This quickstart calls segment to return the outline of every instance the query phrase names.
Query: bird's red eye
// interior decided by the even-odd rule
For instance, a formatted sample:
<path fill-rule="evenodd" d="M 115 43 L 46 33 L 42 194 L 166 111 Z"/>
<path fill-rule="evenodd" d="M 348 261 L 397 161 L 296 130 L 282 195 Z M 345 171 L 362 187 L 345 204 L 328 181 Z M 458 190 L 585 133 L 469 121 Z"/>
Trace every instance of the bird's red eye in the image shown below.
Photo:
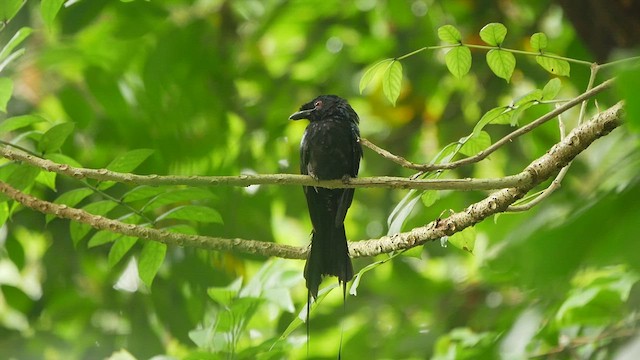
<path fill-rule="evenodd" d="M 323 101 L 319 100 L 314 103 L 314 107 L 317 109 L 321 108 L 323 103 L 321 102 Z"/>

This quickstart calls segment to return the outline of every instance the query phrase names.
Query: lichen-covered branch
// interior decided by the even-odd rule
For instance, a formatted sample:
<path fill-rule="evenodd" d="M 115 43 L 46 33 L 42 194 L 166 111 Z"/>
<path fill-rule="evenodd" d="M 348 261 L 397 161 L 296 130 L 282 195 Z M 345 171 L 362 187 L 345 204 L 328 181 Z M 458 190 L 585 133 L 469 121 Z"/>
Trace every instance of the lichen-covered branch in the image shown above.
<path fill-rule="evenodd" d="M 372 256 L 392 251 L 411 248 L 445 236 L 450 236 L 457 232 L 474 225 L 492 215 L 503 211 L 537 185 L 550 178 L 566 165 L 598 138 L 604 136 L 621 124 L 623 113 L 621 102 L 611 108 L 597 115 L 591 120 L 574 129 L 569 135 L 550 149 L 546 154 L 534 161 L 517 176 L 524 180 L 520 185 L 500 190 L 459 212 L 455 212 L 446 218 L 435 220 L 428 224 L 410 231 L 380 238 L 355 242 L 350 242 L 350 253 L 352 257 Z M 180 234 L 122 222 L 91 214 L 86 211 L 48 202 L 22 192 L 0 181 L 0 192 L 27 207 L 39 212 L 88 224 L 94 228 L 161 242 L 169 245 L 188 246 L 223 251 L 231 251 L 295 259 L 304 259 L 306 255 L 307 247 L 296 247 L 253 240 L 220 238 L 205 236 Z"/>

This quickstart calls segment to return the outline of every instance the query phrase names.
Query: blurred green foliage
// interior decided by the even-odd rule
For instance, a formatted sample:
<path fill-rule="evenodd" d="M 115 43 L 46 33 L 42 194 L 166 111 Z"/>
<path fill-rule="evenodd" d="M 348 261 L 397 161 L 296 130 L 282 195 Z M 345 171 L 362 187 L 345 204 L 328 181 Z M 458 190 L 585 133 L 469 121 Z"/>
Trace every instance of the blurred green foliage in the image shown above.
<path fill-rule="evenodd" d="M 430 162 L 446 146 L 473 133 L 476 141 L 455 149 L 470 155 L 510 131 L 509 123 L 525 124 L 553 108 L 553 104 L 531 106 L 534 99 L 569 99 L 586 89 L 590 67 L 571 65 L 571 76 L 555 79 L 535 57 L 517 57 L 517 66 L 495 72 L 509 78 L 509 85 L 492 73 L 487 52 L 476 49 L 455 51 L 456 58 L 439 49 L 388 62 L 391 74 L 403 80 L 369 84 L 362 96 L 360 82 L 370 65 L 440 43 L 438 28 L 451 23 L 460 33 L 441 31 L 440 39 L 480 45 L 485 38 L 510 48 L 549 52 L 590 62 L 590 56 L 554 2 L 486 1 L 437 2 L 428 0 L 402 1 L 237 1 L 209 0 L 119 1 L 3 0 L 0 4 L 0 115 L 0 138 L 58 162 L 144 174 L 214 175 L 298 172 L 298 145 L 305 123 L 288 123 L 287 116 L 319 93 L 335 93 L 347 98 L 360 115 L 362 136 L 414 162 Z M 13 202 L 0 201 L 0 357 L 60 359 L 147 358 L 158 355 L 190 359 L 222 359 L 335 358 L 341 341 L 343 358 L 438 359 L 519 358 L 548 355 L 563 358 L 608 358 L 629 353 L 624 346 L 637 336 L 640 305 L 639 157 L 637 134 L 624 127 L 601 139 L 575 161 L 559 192 L 529 212 L 498 216 L 447 242 L 430 244 L 387 261 L 388 255 L 354 261 L 356 269 L 381 261 L 360 277 L 356 296 L 349 296 L 344 309 L 339 291 L 330 291 L 311 315 L 311 343 L 307 348 L 304 325 L 289 333 L 306 301 L 301 262 L 174 247 L 99 231 L 22 209 Z M 0 165 L 0 179 L 35 196 L 129 222 L 185 233 L 262 240 L 305 247 L 311 227 L 301 189 L 275 186 L 236 188 L 135 187 L 65 178 L 3 159 Z M 551 121 L 476 165 L 441 175 L 448 177 L 498 177 L 515 173 L 558 141 L 558 126 Z M 358 189 L 346 225 L 350 240 L 377 238 L 388 232 L 387 219 L 408 191 L 379 189 Z M 407 196 L 412 205 L 393 226 L 399 230 L 423 225 L 452 209 L 458 211 L 486 195 L 479 192 L 429 192 Z M 621 78 L 619 90 L 597 96 L 602 110 L 624 97 L 630 105 L 638 90 L 637 67 Z M 412 173 L 366 150 L 361 175 L 408 176 Z M 519 101 L 527 109 L 497 124 L 473 128 L 485 112 Z M 578 110 L 563 115 L 568 126 L 574 126 Z M 509 30 L 506 38 L 498 25 L 480 32 L 487 23 L 501 23 Z M 394 108 L 386 99 L 390 91 L 398 97 Z M 607 69 L 598 81 L 614 75 Z M 635 102 L 628 112 L 638 114 Z M 473 254 L 455 248 L 473 248 Z"/>

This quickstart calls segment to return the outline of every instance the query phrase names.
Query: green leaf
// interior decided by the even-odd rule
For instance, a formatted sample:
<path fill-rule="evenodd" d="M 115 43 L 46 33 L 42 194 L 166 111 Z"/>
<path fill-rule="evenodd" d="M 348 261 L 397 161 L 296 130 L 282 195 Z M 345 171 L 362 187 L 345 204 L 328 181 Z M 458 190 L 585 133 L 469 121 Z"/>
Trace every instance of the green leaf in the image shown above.
<path fill-rule="evenodd" d="M 13 81 L 8 78 L 2 77 L 0 80 L 0 111 L 7 113 L 7 104 L 10 99 L 13 92 Z"/>
<path fill-rule="evenodd" d="M 505 106 L 500 106 L 492 109 L 488 111 L 483 115 L 474 128 L 473 135 L 479 133 L 486 125 L 491 124 L 509 124 L 511 115 L 510 108 Z"/>
<path fill-rule="evenodd" d="M 51 27 L 55 18 L 65 0 L 42 0 L 40 10 L 44 21 L 47 26 Z"/>
<path fill-rule="evenodd" d="M 89 240 L 87 244 L 87 248 L 91 248 L 108 243 L 113 242 L 117 239 L 123 236 L 123 235 L 116 233 L 108 231 L 103 231 L 103 230 L 95 233 Z"/>
<path fill-rule="evenodd" d="M 386 68 L 394 59 L 385 59 L 374 64 L 368 67 L 360 81 L 359 86 L 359 91 L 361 95 L 362 93 L 375 77 L 379 74 L 381 70 Z"/>
<path fill-rule="evenodd" d="M 558 94 L 561 88 L 561 82 L 559 78 L 554 78 L 547 82 L 542 90 L 542 96 L 541 100 L 551 100 L 555 98 Z"/>
<path fill-rule="evenodd" d="M 68 137 L 74 130 L 75 124 L 71 122 L 65 122 L 53 126 L 43 134 L 41 139 L 38 145 L 39 150 L 44 153 L 50 153 L 58 151 L 62 146 Z"/>
<path fill-rule="evenodd" d="M 66 192 L 57 197 L 53 202 L 57 204 L 62 204 L 66 205 L 70 207 L 74 207 L 75 206 L 88 196 L 94 192 L 90 189 L 86 188 L 77 188 L 79 189 L 74 189 Z M 55 219 L 55 215 L 46 215 L 46 223 L 48 223 L 52 220 Z"/>
<path fill-rule="evenodd" d="M 566 60 L 562 60 L 548 57 L 544 55 L 536 55 L 536 62 L 544 69 L 552 74 L 560 76 L 565 76 L 570 77 L 570 64 Z"/>
<path fill-rule="evenodd" d="M 57 153 L 49 153 L 51 154 L 46 154 L 45 153 L 44 158 L 50 160 L 59 164 L 66 164 L 75 167 L 82 167 L 82 166 L 79 162 L 72 158 L 63 154 Z"/>
<path fill-rule="evenodd" d="M 447 67 L 452 74 L 457 78 L 461 78 L 468 73 L 471 67 L 472 60 L 471 53 L 469 48 L 465 46 L 459 46 L 451 49 L 445 56 L 445 60 Z"/>
<path fill-rule="evenodd" d="M 130 172 L 134 170 L 151 155 L 155 152 L 151 149 L 136 149 L 127 152 L 119 156 L 112 160 L 110 164 L 106 168 L 109 170 L 117 172 Z"/>
<path fill-rule="evenodd" d="M 489 134 L 484 131 L 480 131 L 479 133 L 475 134 L 467 139 L 462 146 L 459 151 L 463 154 L 467 156 L 472 156 L 482 151 L 491 145 L 491 139 Z"/>
<path fill-rule="evenodd" d="M 625 118 L 625 122 L 628 123 L 630 129 L 634 130 L 636 133 L 640 132 L 640 101 L 636 100 L 640 91 L 640 68 L 636 67 L 632 68 L 623 69 L 617 74 L 616 87 L 620 95 L 625 101 L 625 110 L 628 114 Z"/>
<path fill-rule="evenodd" d="M 53 172 L 41 171 L 36 178 L 36 181 L 54 191 L 56 191 L 56 185 L 55 183 L 57 174 Z"/>
<path fill-rule="evenodd" d="M 7 22 L 13 18 L 17 13 L 26 1 L 22 0 L 2 0 L 0 3 L 0 22 Z"/>
<path fill-rule="evenodd" d="M 536 103 L 532 102 L 528 102 L 520 105 L 511 113 L 510 120 L 510 125 L 515 126 L 519 124 L 519 119 L 523 112 L 534 105 Z"/>
<path fill-rule="evenodd" d="M 45 119 L 39 116 L 35 115 L 22 115 L 20 116 L 12 117 L 5 120 L 0 123 L 0 134 L 12 131 L 37 123 L 46 121 Z"/>
<path fill-rule="evenodd" d="M 216 196 L 206 189 L 190 187 L 191 188 L 174 189 L 164 189 L 164 191 L 149 201 L 144 207 L 145 210 L 152 210 L 167 205 L 188 202 L 196 200 L 199 201 L 212 199 Z"/>
<path fill-rule="evenodd" d="M 123 236 L 117 239 L 116 239 L 109 252 L 108 257 L 108 267 L 112 268 L 120 261 L 133 246 L 136 243 L 137 239 L 136 237 L 128 236 Z"/>
<path fill-rule="evenodd" d="M 82 208 L 91 214 L 104 216 L 114 209 L 118 204 L 110 200 L 103 200 L 88 204 L 88 205 Z M 91 231 L 91 226 L 87 224 L 74 221 L 70 222 L 70 236 L 75 246 L 77 246 L 80 240 L 81 240 Z"/>
<path fill-rule="evenodd" d="M 394 59 L 389 65 L 385 71 L 383 78 L 383 91 L 387 100 L 391 102 L 395 106 L 400 93 L 402 81 L 402 66 L 400 62 Z"/>
<path fill-rule="evenodd" d="M 388 235 L 392 235 L 401 232 L 403 226 L 406 220 L 411 213 L 413 209 L 420 199 L 420 197 L 416 190 L 410 190 L 403 198 L 395 207 L 389 216 L 387 220 L 388 230 Z"/>
<path fill-rule="evenodd" d="M 34 184 L 36 178 L 40 171 L 40 169 L 34 167 L 21 164 L 17 164 L 13 163 L 3 167 L 2 170 L 3 170 L 2 175 L 0 179 L 5 179 L 5 182 L 19 190 L 24 190 L 30 187 Z"/>
<path fill-rule="evenodd" d="M 474 227 L 468 227 L 454 234 L 448 238 L 448 242 L 457 248 L 468 252 L 473 253 L 475 242 L 477 235 L 477 233 Z"/>
<path fill-rule="evenodd" d="M 172 209 L 161 215 L 157 218 L 157 222 L 164 219 L 172 219 L 189 220 L 210 223 L 215 223 L 222 224 L 223 222 L 219 213 L 215 210 L 208 207 L 196 205 L 185 205 Z"/>
<path fill-rule="evenodd" d="M 458 29 L 451 25 L 446 25 L 439 27 L 437 32 L 439 39 L 447 43 L 454 44 L 461 43 L 462 39 L 461 35 Z"/>
<path fill-rule="evenodd" d="M 217 303 L 226 307 L 230 306 L 233 302 L 238 296 L 240 292 L 242 286 L 243 278 L 238 276 L 231 284 L 223 287 L 211 287 L 207 289 L 207 293 L 211 299 Z"/>
<path fill-rule="evenodd" d="M 492 71 L 499 77 L 504 79 L 509 82 L 515 68 L 516 62 L 514 55 L 512 53 L 502 50 L 496 49 L 492 49 L 487 53 L 486 57 L 487 63 Z"/>
<path fill-rule="evenodd" d="M 499 23 L 491 23 L 486 25 L 481 29 L 480 34 L 481 39 L 486 43 L 493 46 L 499 46 L 504 40 L 506 36 L 507 32 L 507 28 L 503 24 Z"/>
<path fill-rule="evenodd" d="M 162 194 L 168 193 L 171 189 L 169 187 L 157 186 L 141 185 L 129 191 L 123 195 L 122 200 L 126 202 L 132 202 L 149 198 Z"/>
<path fill-rule="evenodd" d="M 440 196 L 438 191 L 432 190 L 427 190 L 429 191 L 424 191 L 421 196 L 421 198 L 422 202 L 425 207 L 429 207 L 433 205 L 439 198 Z"/>
<path fill-rule="evenodd" d="M 548 40 L 546 34 L 542 33 L 543 32 L 539 32 L 533 34 L 530 39 L 530 44 L 532 48 L 536 51 L 541 52 L 546 48 L 548 44 Z"/>
<path fill-rule="evenodd" d="M 4 202 L 0 202 L 0 227 L 2 227 L 6 222 L 9 216 L 9 206 L 7 202 L 3 201 Z M 5 246 L 6 248 L 6 243 Z"/>
<path fill-rule="evenodd" d="M 150 288 L 157 273 L 165 258 L 167 247 L 165 244 L 154 241 L 147 241 L 144 245 L 139 257 L 138 270 L 140 278 L 146 286 Z"/>
<path fill-rule="evenodd" d="M 526 103 L 538 102 L 542 100 L 543 94 L 542 90 L 538 89 L 535 89 L 530 92 L 520 97 L 514 102 L 514 106 L 519 106 Z"/>
<path fill-rule="evenodd" d="M 3 48 L 0 52 L 0 63 L 7 59 L 14 49 L 21 43 L 31 34 L 33 30 L 27 27 L 23 27 L 15 33 L 13 37 L 9 41 Z M 5 1 L 7 0 L 2 0 Z"/>

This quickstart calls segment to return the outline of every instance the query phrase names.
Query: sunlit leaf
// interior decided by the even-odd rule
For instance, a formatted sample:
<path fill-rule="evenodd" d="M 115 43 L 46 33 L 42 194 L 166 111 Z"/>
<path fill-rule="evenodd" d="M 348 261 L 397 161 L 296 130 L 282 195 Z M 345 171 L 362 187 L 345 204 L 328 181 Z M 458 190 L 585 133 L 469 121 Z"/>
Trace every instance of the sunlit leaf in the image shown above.
<path fill-rule="evenodd" d="M 40 10 L 44 21 L 47 26 L 51 27 L 56 16 L 65 0 L 42 0 L 41 3 Z"/>
<path fill-rule="evenodd" d="M 559 78 L 554 78 L 547 82 L 542 90 L 542 100 L 550 100 L 555 99 L 555 98 L 558 94 L 561 88 L 561 82 Z"/>
<path fill-rule="evenodd" d="M 422 202 L 425 207 L 429 207 L 433 205 L 439 198 L 439 192 L 435 190 L 427 190 L 422 193 L 421 198 Z"/>
<path fill-rule="evenodd" d="M 13 92 L 13 81 L 8 78 L 2 77 L 0 80 L 0 111 L 7 113 L 7 104 L 10 99 Z"/>
<path fill-rule="evenodd" d="M 468 227 L 463 230 L 456 233 L 448 237 L 448 242 L 457 248 L 472 253 L 474 249 L 477 233 L 474 227 Z"/>
<path fill-rule="evenodd" d="M 400 202 L 396 206 L 389 216 L 387 220 L 388 227 L 388 231 L 387 235 L 392 235 L 401 232 L 403 224 L 411 213 L 413 209 L 420 199 L 420 195 L 418 194 L 416 190 L 410 190 Z"/>
<path fill-rule="evenodd" d="M 133 246 L 137 242 L 137 238 L 129 236 L 122 236 L 117 238 L 114 243 L 110 249 L 108 256 L 108 264 L 110 268 L 113 268 L 126 254 Z"/>
<path fill-rule="evenodd" d="M 383 91 L 387 100 L 391 102 L 395 106 L 397 100 L 400 94 L 402 79 L 402 66 L 399 61 L 393 60 L 389 65 L 385 71 L 383 75 Z"/>
<path fill-rule="evenodd" d="M 87 243 L 88 248 L 96 247 L 108 243 L 113 242 L 117 239 L 123 236 L 123 235 L 116 233 L 102 230 L 97 232 L 91 237 Z"/>
<path fill-rule="evenodd" d="M 126 193 L 122 196 L 122 200 L 126 202 L 132 202 L 153 197 L 163 193 L 167 193 L 169 191 L 169 187 L 157 186 L 142 185 L 137 187 L 136 187 Z"/>
<path fill-rule="evenodd" d="M 469 156 L 475 155 L 484 150 L 491 145 L 491 139 L 489 134 L 485 131 L 481 131 L 468 138 L 466 142 L 462 146 L 459 151 L 463 154 Z"/>
<path fill-rule="evenodd" d="M 0 201 L 0 227 L 2 227 L 6 222 L 9 216 L 9 206 L 7 202 L 6 201 L 2 201 L 1 203 Z"/>
<path fill-rule="evenodd" d="M 465 46 L 459 46 L 451 49 L 445 56 L 445 60 L 447 67 L 452 74 L 457 78 L 461 78 L 468 73 L 471 67 L 472 60 L 471 53 L 469 48 Z"/>
<path fill-rule="evenodd" d="M 207 289 L 207 293 L 211 299 L 221 305 L 226 306 L 230 306 L 234 300 L 237 298 L 241 288 L 243 280 L 242 277 L 237 277 L 233 282 L 226 286 L 220 287 L 211 287 Z"/>
<path fill-rule="evenodd" d="M 136 149 L 127 152 L 118 156 L 112 160 L 110 164 L 105 167 L 109 170 L 116 172 L 130 172 L 134 170 L 151 155 L 153 154 L 154 150 L 150 149 Z"/>
<path fill-rule="evenodd" d="M 388 64 L 395 60 L 392 59 L 385 59 L 374 64 L 369 67 L 365 72 L 360 81 L 359 86 L 359 91 L 361 95 L 363 92 L 373 79 L 377 77 L 380 73 L 382 71 L 388 67 Z"/>
<path fill-rule="evenodd" d="M 625 99 L 625 111 L 628 113 L 624 120 L 629 124 L 629 128 L 634 130 L 636 132 L 640 132 L 640 101 L 637 101 L 637 97 L 640 92 L 640 68 L 636 67 L 634 68 L 624 69 L 618 74 L 616 82 L 616 87 L 623 99 Z"/>
<path fill-rule="evenodd" d="M 480 36 L 483 41 L 488 44 L 494 46 L 499 46 L 504 40 L 506 36 L 507 32 L 507 28 L 503 24 L 499 23 L 489 23 L 482 28 L 480 32 Z"/>
<path fill-rule="evenodd" d="M 524 111 L 531 107 L 536 103 L 532 102 L 527 102 L 517 107 L 512 111 L 510 119 L 510 125 L 514 126 L 519 125 L 519 120 Z"/>
<path fill-rule="evenodd" d="M 185 205 L 172 209 L 161 215 L 157 218 L 157 222 L 164 219 L 175 219 L 197 221 L 197 222 L 214 223 L 222 224 L 223 222 L 221 216 L 216 210 L 208 207 L 196 205 Z"/>
<path fill-rule="evenodd" d="M 511 118 L 510 108 L 505 106 L 501 106 L 492 109 L 488 111 L 483 115 L 474 128 L 473 135 L 479 133 L 486 125 L 491 124 L 506 124 L 510 123 L 510 116 Z"/>
<path fill-rule="evenodd" d="M 13 131 L 27 126 L 41 122 L 45 122 L 46 120 L 40 116 L 34 115 L 22 115 L 20 116 L 13 117 L 6 119 L 0 123 L 0 134 L 7 132 Z"/>
<path fill-rule="evenodd" d="M 38 175 L 35 180 L 39 183 L 44 185 L 50 189 L 54 191 L 56 191 L 56 186 L 55 182 L 56 180 L 57 174 L 53 172 L 41 171 Z"/>
<path fill-rule="evenodd" d="M 536 58 L 536 62 L 544 69 L 552 74 L 560 76 L 570 76 L 570 64 L 565 60 L 558 59 L 552 58 L 542 55 L 538 55 Z"/>
<path fill-rule="evenodd" d="M 0 3 L 0 22 L 7 22 L 15 16 L 22 6 L 27 1 L 23 0 L 2 0 Z"/>
<path fill-rule="evenodd" d="M 15 33 L 13 37 L 9 41 L 3 48 L 0 52 L 0 63 L 7 59 L 14 49 L 21 43 L 31 34 L 33 30 L 27 27 L 23 27 Z M 2 0 L 5 1 L 12 1 L 10 0 Z"/>
<path fill-rule="evenodd" d="M 71 122 L 65 122 L 53 126 L 43 134 L 41 139 L 38 145 L 41 152 L 45 153 L 49 153 L 58 151 L 62 146 L 68 137 L 74 130 L 75 124 Z"/>
<path fill-rule="evenodd" d="M 533 34 L 530 39 L 530 44 L 532 48 L 536 51 L 540 52 L 546 48 L 548 44 L 548 40 L 546 35 L 542 32 L 538 32 Z"/>
<path fill-rule="evenodd" d="M 492 49 L 487 53 L 486 57 L 487 63 L 496 76 L 504 79 L 509 82 L 515 68 L 516 62 L 514 55 L 511 53 L 503 50 L 497 49 Z"/>
<path fill-rule="evenodd" d="M 526 94 L 523 95 L 514 101 L 514 106 L 519 106 L 523 104 L 541 101 L 543 97 L 543 91 L 539 89 L 535 89 L 530 92 Z"/>
<path fill-rule="evenodd" d="M 152 283 L 165 258 L 167 247 L 165 244 L 154 241 L 147 241 L 144 245 L 140 254 L 138 265 L 138 270 L 140 278 L 147 287 L 151 288 Z"/>
<path fill-rule="evenodd" d="M 447 43 L 454 44 L 461 43 L 462 39 L 461 35 L 458 29 L 451 25 L 446 25 L 439 27 L 437 32 L 439 39 Z"/>

